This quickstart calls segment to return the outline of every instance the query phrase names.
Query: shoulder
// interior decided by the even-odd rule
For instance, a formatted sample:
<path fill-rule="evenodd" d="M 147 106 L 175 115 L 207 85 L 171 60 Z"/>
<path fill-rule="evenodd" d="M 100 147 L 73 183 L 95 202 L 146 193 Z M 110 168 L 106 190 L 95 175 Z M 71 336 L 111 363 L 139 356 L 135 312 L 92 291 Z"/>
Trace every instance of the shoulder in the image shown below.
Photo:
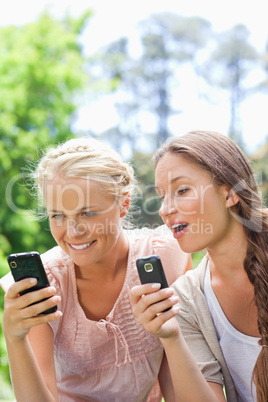
<path fill-rule="evenodd" d="M 187 299 L 192 299 L 192 297 L 201 292 L 203 295 L 205 273 L 207 266 L 207 261 L 208 261 L 206 256 L 204 256 L 197 268 L 186 272 L 183 276 L 177 279 L 172 286 L 179 295 Z"/>
<path fill-rule="evenodd" d="M 165 225 L 163 225 L 153 229 L 144 228 L 126 232 L 130 243 L 134 250 L 135 259 L 150 255 L 158 255 L 162 262 L 167 278 L 169 284 L 173 283 L 177 278 L 185 272 L 189 258 L 189 254 L 183 252 L 180 247 L 176 239 L 174 239 L 171 233 Z"/>
<path fill-rule="evenodd" d="M 49 280 L 50 284 L 56 287 L 58 291 L 63 285 L 68 283 L 68 278 L 70 274 L 70 270 L 73 265 L 71 258 L 58 246 L 57 246 L 40 255 Z"/>
<path fill-rule="evenodd" d="M 71 261 L 70 257 L 58 246 L 53 247 L 53 248 L 42 254 L 41 253 L 41 258 L 44 265 L 47 268 L 59 266 L 70 265 Z"/>
<path fill-rule="evenodd" d="M 144 248 L 148 247 L 150 249 L 152 246 L 160 248 L 164 248 L 169 246 L 184 254 L 181 249 L 178 243 L 174 238 L 169 230 L 166 225 L 162 225 L 154 229 L 151 229 L 146 227 L 139 229 L 129 230 L 125 231 L 126 234 L 130 242 L 135 243 L 140 247 Z"/>
<path fill-rule="evenodd" d="M 175 294 L 179 297 L 179 301 L 180 309 L 178 315 L 195 325 L 202 317 L 210 315 L 209 314 L 203 290 L 204 288 L 204 281 L 207 264 L 207 259 L 208 258 L 204 257 L 197 268 L 187 272 L 182 276 L 175 281 L 172 286 L 175 290 Z"/>

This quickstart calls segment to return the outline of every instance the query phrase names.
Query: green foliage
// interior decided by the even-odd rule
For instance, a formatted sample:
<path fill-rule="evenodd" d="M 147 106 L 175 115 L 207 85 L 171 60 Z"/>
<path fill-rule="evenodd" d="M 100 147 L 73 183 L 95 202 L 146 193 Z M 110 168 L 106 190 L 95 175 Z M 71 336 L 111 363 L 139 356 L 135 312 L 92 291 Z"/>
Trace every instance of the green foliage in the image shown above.
<path fill-rule="evenodd" d="M 4 199 L 2 205 L 0 215 L 1 234 L 0 245 L 4 254 L 8 254 L 11 250 L 18 251 L 40 246 L 44 241 L 44 237 L 41 233 L 44 226 L 33 219 L 33 214 L 27 212 L 35 206 L 25 187 L 25 174 L 21 171 L 26 165 L 35 161 L 38 157 L 37 150 L 44 147 L 48 143 L 57 142 L 72 136 L 70 128 L 72 112 L 76 109 L 74 97 L 87 84 L 87 76 L 83 70 L 85 60 L 82 54 L 82 50 L 78 42 L 78 35 L 82 30 L 89 15 L 89 11 L 77 20 L 67 17 L 62 21 L 56 21 L 46 12 L 40 16 L 39 21 L 20 27 L 12 26 L 0 29 L 0 41 L 2 45 L 0 56 L 0 88 L 1 92 L 0 105 L 0 188 Z M 52 244 L 50 238 L 43 247 Z"/>
<path fill-rule="evenodd" d="M 268 139 L 267 139 L 265 144 L 259 148 L 257 152 L 253 155 L 252 155 L 250 159 L 252 160 L 253 164 L 254 171 L 256 172 L 258 182 L 262 193 L 262 197 L 264 204 L 267 208 L 268 206 Z"/>
<path fill-rule="evenodd" d="M 243 140 L 239 118 L 239 111 L 241 103 L 245 98 L 247 94 L 253 93 L 256 88 L 248 88 L 246 81 L 247 77 L 251 74 L 254 67 L 258 66 L 259 56 L 256 50 L 249 41 L 250 33 L 245 25 L 239 24 L 231 29 L 216 36 L 215 41 L 215 46 L 203 68 L 203 74 L 209 84 L 228 91 L 230 95 L 230 116 L 229 135 L 240 147 L 244 148 Z"/>
<path fill-rule="evenodd" d="M 193 253 L 192 255 L 192 259 L 193 267 L 196 268 L 199 264 L 206 253 L 205 251 L 199 251 L 201 252 Z"/>
<path fill-rule="evenodd" d="M 132 214 L 135 220 L 135 226 L 142 226 L 146 225 L 149 227 L 154 227 L 158 226 L 163 223 L 158 213 L 160 205 L 158 196 L 154 186 L 154 168 L 152 160 L 152 155 L 139 152 L 135 152 L 132 159 L 132 162 L 137 180 L 138 183 L 136 196 L 135 201 L 135 205 Z"/>
<path fill-rule="evenodd" d="M 10 380 L 8 362 L 5 343 L 4 338 L 2 335 L 2 321 L 3 299 L 4 291 L 0 287 L 0 400 L 12 398 L 13 395 L 10 384 Z M 6 273 L 6 259 L 0 246 L 0 278 Z M 1 239 L 1 234 L 0 237 Z"/>
<path fill-rule="evenodd" d="M 121 38 L 105 47 L 97 53 L 94 66 L 98 65 L 96 80 L 101 83 L 105 90 L 103 83 L 106 78 L 112 79 L 113 90 L 121 95 L 116 103 L 119 120 L 117 131 L 122 143 L 127 144 L 133 152 L 141 149 L 140 138 L 145 134 L 141 133 L 140 116 L 145 113 L 153 122 L 151 126 L 156 128 L 146 132 L 146 140 L 153 150 L 171 135 L 168 122 L 170 117 L 181 112 L 172 101 L 173 89 L 179 86 L 180 80 L 178 70 L 187 63 L 195 70 L 195 61 L 207 42 L 211 28 L 209 22 L 199 17 L 186 18 L 172 13 L 153 14 L 140 24 L 141 55 L 134 58 L 130 53 L 127 38 Z M 106 138 L 110 137 L 110 130 L 106 130 Z M 136 138 L 135 142 L 128 137 Z"/>
<path fill-rule="evenodd" d="M 228 134 L 237 144 L 246 149 L 241 128 L 240 113 L 240 107 L 247 96 L 251 96 L 259 91 L 267 91 L 268 85 L 267 75 L 268 67 L 267 44 L 265 54 L 261 55 L 250 43 L 250 33 L 246 26 L 239 24 L 224 32 L 214 32 L 210 22 L 200 17 L 184 17 L 174 13 L 164 12 L 157 14 L 153 14 L 139 25 L 140 52 L 133 57 L 129 49 L 128 39 L 124 37 L 107 45 L 96 54 L 92 72 L 95 76 L 96 85 L 104 91 L 113 91 L 118 117 L 118 126 L 107 129 L 103 134 L 103 138 L 109 139 L 111 132 L 117 135 L 117 142 L 122 144 L 121 149 L 126 146 L 133 152 L 144 149 L 144 137 L 149 151 L 153 151 L 168 137 L 172 135 L 172 117 L 181 113 L 185 105 L 185 91 L 180 92 L 180 87 L 185 79 L 189 83 L 189 89 L 194 82 L 197 96 L 215 104 L 221 95 L 219 90 L 228 91 L 229 95 L 230 120 Z M 254 71 L 258 74 L 261 68 L 264 72 L 266 77 L 256 84 L 249 80 Z"/>
<path fill-rule="evenodd" d="M 6 258 L 9 253 L 29 250 L 36 250 L 41 253 L 55 244 L 48 230 L 48 221 L 39 222 L 32 211 L 36 209 L 36 201 L 32 194 L 28 192 L 26 185 L 28 175 L 25 167 L 33 164 L 39 157 L 38 151 L 50 144 L 65 140 L 73 135 L 70 128 L 71 124 L 72 114 L 77 108 L 76 100 L 79 93 L 84 90 L 88 82 L 88 76 L 83 69 L 86 61 L 79 43 L 79 36 L 83 30 L 91 14 L 88 10 L 83 15 L 76 19 L 66 16 L 62 21 L 58 21 L 51 17 L 48 12 L 44 12 L 36 22 L 19 27 L 11 26 L 0 29 L 0 93 L 0 190 L 2 197 L 0 212 L 0 277 L 8 272 Z M 8 369 L 3 337 L 0 336 L 0 382 L 8 380 Z M 3 306 L 3 293 L 0 289 L 0 314 Z M 29 182 L 28 187 L 33 185 Z M 0 335 L 2 331 L 0 326 Z"/>
<path fill-rule="evenodd" d="M 72 116 L 77 107 L 78 96 L 89 85 L 93 91 L 104 93 L 120 90 L 128 94 L 117 106 L 121 120 L 119 127 L 112 128 L 106 132 L 110 144 L 122 152 L 125 145 L 133 151 L 132 162 L 137 176 L 138 188 L 133 209 L 133 218 L 136 227 L 146 225 L 153 227 L 163 223 L 158 215 L 159 203 L 154 187 L 154 171 L 151 154 L 137 151 L 137 142 L 144 139 L 144 134 L 140 129 L 138 114 L 141 110 L 153 114 L 158 122 L 157 130 L 146 135 L 146 141 L 152 145 L 150 149 L 155 149 L 158 143 L 169 135 L 167 124 L 168 117 L 181 110 L 175 109 L 171 101 L 172 89 L 178 85 L 178 68 L 187 61 L 197 73 L 199 69 L 198 56 L 208 42 L 211 28 L 207 21 L 196 17 L 186 18 L 171 14 L 155 15 L 142 25 L 142 53 L 139 59 L 132 59 L 128 52 L 128 40 L 124 37 L 112 43 L 89 62 L 101 72 L 94 84 L 86 72 L 89 68 L 80 44 L 80 36 L 92 13 L 88 11 L 76 19 L 66 15 L 62 21 L 56 21 L 45 11 L 36 22 L 19 27 L 11 26 L 0 29 L 0 177 L 0 189 L 2 196 L 0 212 L 0 277 L 8 271 L 6 258 L 9 253 L 36 249 L 40 254 L 55 244 L 50 234 L 47 220 L 37 221 L 34 211 L 38 205 L 33 193 L 25 166 L 33 166 L 39 157 L 40 150 L 47 146 L 72 137 L 71 124 Z M 256 57 L 248 46 L 243 29 L 235 31 L 240 41 L 232 54 L 230 42 L 222 45 L 215 57 L 215 73 L 225 88 L 235 86 L 237 76 L 233 74 L 238 47 L 243 53 L 240 57 L 239 64 L 244 60 L 242 76 L 247 75 L 249 63 Z M 0 398 L 10 398 L 10 390 L 3 385 L 9 380 L 6 352 L 0 323 Z M 267 144 L 253 158 L 254 168 L 262 173 L 262 188 L 264 196 L 268 200 Z M 202 252 L 193 254 L 193 266 L 197 266 L 203 256 Z M 0 288 L 0 317 L 3 305 L 3 293 Z M 209 76 L 213 78 L 212 72 L 207 69 Z M 224 75 L 218 74 L 222 67 Z"/>

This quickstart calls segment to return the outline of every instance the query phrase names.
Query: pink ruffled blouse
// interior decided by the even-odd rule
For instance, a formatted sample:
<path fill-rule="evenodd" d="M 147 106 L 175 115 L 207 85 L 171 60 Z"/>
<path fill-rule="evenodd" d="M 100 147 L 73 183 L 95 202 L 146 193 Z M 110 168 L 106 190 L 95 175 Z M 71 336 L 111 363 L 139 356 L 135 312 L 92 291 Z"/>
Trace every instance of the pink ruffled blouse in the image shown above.
<path fill-rule="evenodd" d="M 155 254 L 161 257 L 169 284 L 185 272 L 188 255 L 182 252 L 176 240 L 165 232 L 158 231 L 138 230 L 127 232 L 129 240 L 129 251 L 126 277 L 120 294 L 112 310 L 105 319 L 98 321 L 92 321 L 86 318 L 85 314 L 79 303 L 77 292 L 74 265 L 69 256 L 59 247 L 55 247 L 41 256 L 51 285 L 55 286 L 61 297 L 59 308 L 63 313 L 62 318 L 49 323 L 54 333 L 54 351 L 59 401 L 64 402 L 88 401 L 101 402 L 146 402 L 161 402 L 161 391 L 157 379 L 163 355 L 163 349 L 158 338 L 147 332 L 137 321 L 133 316 L 130 298 L 130 289 L 135 285 L 140 284 L 136 267 L 136 259 L 145 255 Z M 5 288 L 3 277 L 0 284 Z"/>

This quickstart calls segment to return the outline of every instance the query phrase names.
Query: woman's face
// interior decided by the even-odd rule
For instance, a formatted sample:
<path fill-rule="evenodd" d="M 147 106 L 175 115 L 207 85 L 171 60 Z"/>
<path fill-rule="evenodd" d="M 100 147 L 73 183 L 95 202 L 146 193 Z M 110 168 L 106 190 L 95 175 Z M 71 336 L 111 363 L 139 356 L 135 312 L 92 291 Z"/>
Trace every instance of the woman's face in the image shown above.
<path fill-rule="evenodd" d="M 170 229 L 175 237 L 178 241 L 183 251 L 191 253 L 215 247 L 224 241 L 230 229 L 231 218 L 226 205 L 226 201 L 228 197 L 228 190 L 226 186 L 216 186 L 213 181 L 210 175 L 198 166 L 188 161 L 180 155 L 168 153 L 160 159 L 157 165 L 155 173 L 156 181 L 156 189 L 162 201 L 162 205 L 160 209 L 159 213 L 164 222 Z"/>
<path fill-rule="evenodd" d="M 100 184 L 90 180 L 78 178 L 66 181 L 52 180 L 46 182 L 46 194 L 45 198 L 50 224 L 51 232 L 57 243 L 72 259 L 77 266 L 84 267 L 100 262 L 112 252 L 117 243 L 118 237 L 121 232 L 121 218 L 124 214 L 120 213 L 120 207 L 115 201 L 113 196 L 100 188 Z"/>

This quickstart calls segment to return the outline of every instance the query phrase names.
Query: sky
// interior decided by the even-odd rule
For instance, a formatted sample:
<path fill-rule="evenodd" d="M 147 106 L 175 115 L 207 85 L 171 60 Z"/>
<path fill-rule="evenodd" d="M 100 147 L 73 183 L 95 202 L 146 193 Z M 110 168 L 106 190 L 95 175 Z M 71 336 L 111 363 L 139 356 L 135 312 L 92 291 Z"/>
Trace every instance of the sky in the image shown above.
<path fill-rule="evenodd" d="M 100 47 L 122 36 L 127 36 L 131 39 L 135 37 L 138 22 L 149 17 L 150 14 L 166 11 L 170 11 L 185 16 L 200 16 L 210 21 L 214 30 L 220 32 L 226 30 L 239 23 L 245 24 L 251 33 L 250 41 L 258 50 L 262 51 L 268 38 L 268 32 L 266 0 L 256 0 L 247 2 L 243 0 L 226 0 L 222 2 L 215 0 L 188 0 L 183 2 L 172 0 L 159 1 L 155 0 L 137 0 L 132 2 L 125 0 L 30 0 L 0 0 L 0 26 L 13 25 L 21 25 L 35 20 L 46 5 L 50 5 L 51 9 L 55 16 L 61 17 L 67 9 L 76 17 L 84 10 L 91 7 L 94 11 L 94 15 L 84 35 L 85 52 L 90 55 Z M 182 134 L 193 129 L 207 129 L 227 133 L 230 119 L 228 102 L 222 100 L 212 105 L 197 98 L 195 88 L 191 82 L 185 82 L 179 91 L 183 89 L 185 93 L 183 104 L 184 112 L 175 117 L 171 120 L 170 127 L 175 134 Z M 268 120 L 267 115 L 268 95 L 259 94 L 243 102 L 241 109 L 241 117 L 243 137 L 249 152 L 253 152 L 266 140 L 268 133 Z M 108 98 L 93 104 L 86 98 L 84 104 L 79 113 L 79 118 L 75 125 L 76 130 L 90 130 L 100 132 L 109 126 L 114 124 L 116 118 L 115 111 Z M 102 117 L 105 111 L 105 119 Z"/>

